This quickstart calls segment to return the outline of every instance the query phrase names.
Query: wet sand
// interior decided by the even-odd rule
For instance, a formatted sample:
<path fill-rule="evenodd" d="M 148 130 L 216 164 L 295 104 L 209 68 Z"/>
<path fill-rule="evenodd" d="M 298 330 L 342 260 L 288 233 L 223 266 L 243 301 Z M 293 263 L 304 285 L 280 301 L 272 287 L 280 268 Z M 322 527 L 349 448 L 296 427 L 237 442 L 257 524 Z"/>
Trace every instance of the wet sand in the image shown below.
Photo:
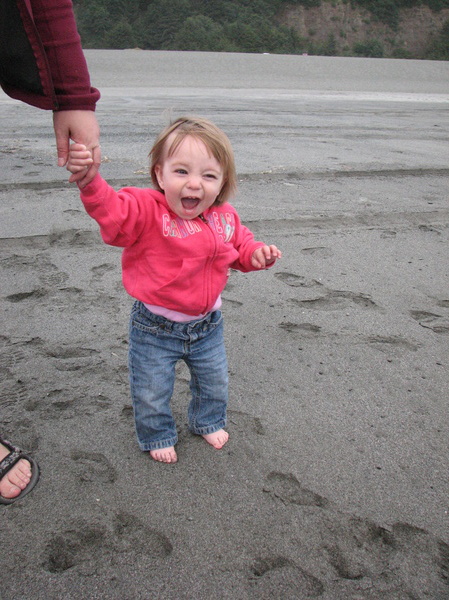
<path fill-rule="evenodd" d="M 278 245 L 285 255 L 273 270 L 261 273 L 233 273 L 223 296 L 230 378 L 229 445 L 217 452 L 187 430 L 188 372 L 180 363 L 173 404 L 179 430 L 178 465 L 157 465 L 137 448 L 127 381 L 127 327 L 131 300 L 121 288 L 120 251 L 104 245 L 63 169 L 56 169 L 50 115 L 0 95 L 2 164 L 0 236 L 1 329 L 0 350 L 2 434 L 33 453 L 42 468 L 41 481 L 21 503 L 0 507 L 2 549 L 1 600 L 44 599 L 304 599 L 447 599 L 449 591 L 448 391 L 449 387 L 448 170 L 447 164 L 449 63 L 417 61 L 126 51 L 87 51 L 93 82 L 103 93 L 97 112 L 102 129 L 103 175 L 116 186 L 148 184 L 147 155 L 153 138 L 171 115 L 193 113 L 210 117 L 228 133 L 236 153 L 240 192 L 233 203 L 258 238 Z"/>

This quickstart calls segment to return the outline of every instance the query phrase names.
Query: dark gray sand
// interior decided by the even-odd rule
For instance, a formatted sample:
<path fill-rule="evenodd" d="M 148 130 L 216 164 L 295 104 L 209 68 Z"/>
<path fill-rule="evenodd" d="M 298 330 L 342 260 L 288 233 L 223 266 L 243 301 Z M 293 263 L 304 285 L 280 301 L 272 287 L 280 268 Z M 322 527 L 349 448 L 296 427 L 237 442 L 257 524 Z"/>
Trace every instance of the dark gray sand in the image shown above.
<path fill-rule="evenodd" d="M 93 82 L 104 94 L 97 113 L 102 127 L 103 175 L 116 185 L 147 185 L 147 154 L 154 136 L 173 114 L 198 113 L 214 120 L 227 131 L 235 149 L 241 186 L 234 204 L 258 238 L 282 247 L 285 256 L 271 272 L 233 275 L 223 297 L 230 373 L 229 444 L 218 452 L 187 431 L 188 373 L 181 363 L 173 405 L 179 428 L 178 465 L 156 464 L 136 446 L 127 379 L 127 323 L 131 302 L 120 285 L 120 251 L 101 244 L 95 223 L 84 213 L 75 188 L 66 185 L 66 171 L 56 168 L 50 115 L 1 96 L 0 307 L 1 433 L 33 453 L 43 470 L 39 486 L 22 502 L 0 508 L 1 553 L 0 590 L 1 600 L 174 599 L 445 599 L 449 597 L 448 382 L 449 378 L 448 141 L 449 63 L 252 55 L 89 51 L 88 56 Z"/>

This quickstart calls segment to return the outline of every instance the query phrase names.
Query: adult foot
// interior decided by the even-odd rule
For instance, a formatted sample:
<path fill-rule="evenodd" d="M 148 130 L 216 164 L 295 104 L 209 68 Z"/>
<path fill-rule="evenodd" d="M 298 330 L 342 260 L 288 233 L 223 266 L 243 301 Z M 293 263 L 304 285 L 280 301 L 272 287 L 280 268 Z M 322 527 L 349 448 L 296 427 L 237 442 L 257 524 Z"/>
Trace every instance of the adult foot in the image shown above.
<path fill-rule="evenodd" d="M 20 459 L 0 480 L 0 496 L 6 499 L 12 499 L 18 496 L 28 485 L 31 479 L 31 466 L 28 460 L 24 459 Z M 12 452 L 0 442 L 0 462 Z"/>
<path fill-rule="evenodd" d="M 159 449 L 150 451 L 150 456 L 155 460 L 160 462 L 169 463 L 177 463 L 177 455 L 175 450 L 173 446 L 161 449 Z"/>
<path fill-rule="evenodd" d="M 207 434 L 201 435 L 205 440 L 216 449 L 221 449 L 227 442 L 229 438 L 229 434 L 223 429 L 221 429 L 211 434 Z"/>

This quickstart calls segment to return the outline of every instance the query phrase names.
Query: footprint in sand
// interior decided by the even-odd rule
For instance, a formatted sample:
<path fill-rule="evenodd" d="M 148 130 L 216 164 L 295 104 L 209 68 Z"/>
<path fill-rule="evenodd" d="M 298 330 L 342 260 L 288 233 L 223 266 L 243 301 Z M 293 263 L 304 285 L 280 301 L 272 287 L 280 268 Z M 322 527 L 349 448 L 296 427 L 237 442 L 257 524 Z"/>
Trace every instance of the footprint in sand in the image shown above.
<path fill-rule="evenodd" d="M 289 333 L 298 333 L 302 336 L 311 335 L 315 335 L 319 333 L 323 329 L 319 326 L 311 323 L 298 323 L 300 324 L 289 322 L 283 322 L 279 324 L 280 328 Z"/>
<path fill-rule="evenodd" d="M 320 296 L 302 300 L 297 298 L 293 298 L 288 301 L 304 309 L 321 310 L 331 310 L 346 309 L 351 303 L 363 308 L 374 309 L 380 310 L 376 303 L 372 299 L 370 295 L 362 293 L 355 293 L 351 291 L 343 290 L 333 290 L 328 288 L 318 280 L 308 278 L 288 272 L 275 273 L 275 277 L 290 287 L 313 289 L 319 291 Z"/>
<path fill-rule="evenodd" d="M 120 415 L 122 419 L 128 420 L 132 418 L 133 416 L 133 406 L 131 405 L 124 405 L 121 411 Z"/>
<path fill-rule="evenodd" d="M 162 533 L 146 526 L 136 517 L 123 511 L 113 516 L 112 521 L 107 524 L 88 523 L 83 520 L 75 521 L 60 533 L 55 533 L 47 543 L 44 551 L 42 563 L 43 569 L 51 573 L 62 573 L 72 568 L 78 568 L 84 575 L 90 575 L 100 570 L 105 565 L 113 563 L 120 563 L 122 555 L 129 552 L 154 559 L 164 559 L 172 553 L 173 547 L 169 539 Z"/>
<path fill-rule="evenodd" d="M 315 287 L 320 288 L 324 286 L 317 280 L 307 278 L 293 273 L 283 272 L 275 273 L 275 277 L 287 285 L 291 287 L 300 287 L 311 288 Z"/>
<path fill-rule="evenodd" d="M 45 355 L 55 360 L 54 365 L 58 371 L 76 371 L 91 368 L 94 363 L 95 357 L 101 353 L 98 350 L 90 348 L 71 346 L 56 346 L 51 348 L 47 348 L 44 352 Z"/>
<path fill-rule="evenodd" d="M 412 318 L 417 321 L 421 326 L 425 328 L 430 329 L 436 333 L 443 334 L 449 333 L 449 319 L 444 317 L 439 314 L 423 311 L 417 311 L 413 310 L 415 311 L 410 311 Z M 445 305 L 441 304 L 444 309 Z"/>
<path fill-rule="evenodd" d="M 229 306 L 231 308 L 238 308 L 242 306 L 243 306 L 243 302 L 225 297 L 224 295 L 223 298 L 223 302 L 225 306 Z"/>
<path fill-rule="evenodd" d="M 25 404 L 29 398 L 30 392 L 26 384 L 22 381 L 12 377 L 10 371 L 6 369 L 3 371 L 6 376 L 6 380 L 2 387 L 2 396 L 0 402 L 2 409 L 5 409 L 10 406 L 21 406 Z M 6 415 L 2 415 L 4 419 Z"/>
<path fill-rule="evenodd" d="M 7 369 L 12 368 L 24 360 L 25 354 L 21 347 L 17 344 L 12 344 L 9 338 L 5 336 L 0 336 L 0 368 L 4 368 Z"/>
<path fill-rule="evenodd" d="M 94 355 L 99 353 L 99 351 L 95 349 L 89 348 L 79 347 L 75 347 L 68 345 L 70 346 L 60 346 L 52 348 L 46 350 L 46 355 L 50 357 L 59 359 L 64 360 L 76 358 L 83 358 L 90 357 Z"/>
<path fill-rule="evenodd" d="M 290 302 L 305 309 L 326 310 L 344 309 L 352 303 L 363 308 L 376 309 L 380 309 L 373 300 L 370 295 L 362 293 L 355 293 L 351 291 L 343 290 L 333 290 L 325 287 L 322 283 L 317 280 L 308 278 L 292 273 L 275 273 L 275 277 L 290 287 L 313 289 L 319 290 L 320 295 L 314 298 L 301 300 L 296 298 L 290 299 Z"/>
<path fill-rule="evenodd" d="M 22 255 L 13 255 L 2 261 L 2 266 L 13 269 L 15 273 L 20 272 L 25 272 L 37 274 L 44 288 L 52 289 L 62 285 L 66 282 L 69 276 L 66 272 L 62 271 L 54 264 L 50 260 L 44 253 L 39 253 L 31 257 Z"/>
<path fill-rule="evenodd" d="M 32 290 L 9 295 L 4 298 L 9 302 L 14 303 L 21 302 L 25 300 L 32 299 L 40 299 L 46 296 L 48 294 L 44 289 L 38 288 Z"/>
<path fill-rule="evenodd" d="M 256 559 L 251 569 L 253 575 L 250 579 L 252 585 L 257 591 L 257 598 L 298 598 L 312 598 L 321 596 L 325 589 L 323 583 L 318 579 L 305 571 L 293 561 L 282 556 L 270 556 Z"/>
<path fill-rule="evenodd" d="M 301 506 L 309 506 L 324 507 L 328 505 L 327 499 L 303 487 L 296 478 L 291 474 L 287 474 L 279 472 L 271 472 L 266 479 L 266 484 L 262 490 L 267 493 L 287 504 L 295 504 Z"/>
<path fill-rule="evenodd" d="M 96 231 L 82 231 L 78 229 L 65 229 L 67 230 L 54 231 L 47 236 L 41 236 L 46 240 L 46 245 L 53 246 L 57 245 L 60 248 L 69 247 L 71 248 L 80 247 L 84 249 L 100 245 L 101 243 L 99 236 Z"/>
<path fill-rule="evenodd" d="M 77 313 L 92 311 L 92 306 L 101 306 L 105 313 L 111 315 L 119 314 L 120 308 L 119 302 L 112 296 L 102 292 L 97 293 L 91 290 L 85 290 L 75 287 L 59 288 L 57 295 L 53 301 L 53 306 L 65 312 L 67 311 L 67 307 L 76 306 Z"/>
<path fill-rule="evenodd" d="M 366 519 L 344 516 L 334 528 L 332 538 L 324 541 L 324 547 L 330 565 L 341 579 L 352 583 L 356 590 L 362 587 L 356 583 L 370 581 L 371 597 L 375 597 L 375 591 L 383 590 L 387 598 L 397 590 L 403 590 L 404 598 L 421 598 L 425 597 L 442 598 L 447 591 L 447 584 L 449 561 L 449 546 L 423 529 L 418 528 L 406 523 L 396 523 L 388 530 Z"/>
<path fill-rule="evenodd" d="M 366 338 L 367 342 L 382 351 L 386 348 L 391 347 L 401 348 L 412 351 L 416 351 L 420 348 L 420 344 L 415 343 L 408 340 L 400 336 L 370 336 Z"/>
<path fill-rule="evenodd" d="M 324 594 L 326 598 L 431 598 L 448 598 L 449 564 L 449 545 L 429 532 L 407 523 L 396 523 L 387 528 L 379 525 L 371 520 L 344 513 L 326 498 L 304 487 L 294 475 L 280 472 L 272 472 L 266 478 L 263 490 L 285 511 L 285 518 L 300 524 L 300 528 L 292 531 L 291 540 L 287 539 L 290 555 L 275 553 L 256 558 L 250 569 L 248 577 L 251 584 L 257 579 L 259 597 L 269 597 L 276 594 L 273 579 L 280 586 L 295 574 L 304 581 L 307 593 L 294 595 L 294 580 L 288 585 L 285 597 L 311 597 Z"/>
<path fill-rule="evenodd" d="M 142 524 L 138 518 L 131 514 L 124 512 L 120 512 L 114 516 L 113 522 L 114 540 L 114 549 L 118 552 L 122 552 L 139 550 L 143 552 L 148 556 L 155 558 L 164 558 L 170 555 L 173 549 L 172 545 L 168 538 L 163 534 L 155 529 L 150 528 Z"/>
<path fill-rule="evenodd" d="M 311 247 L 309 248 L 305 248 L 301 250 L 301 253 L 306 255 L 310 255 L 316 257 L 322 258 L 326 258 L 330 257 L 334 255 L 333 251 L 326 247 Z"/>
<path fill-rule="evenodd" d="M 102 264 L 91 268 L 91 271 L 95 277 L 102 277 L 105 273 L 113 271 L 116 269 L 115 265 L 111 263 L 104 263 Z"/>
<path fill-rule="evenodd" d="M 423 225 L 419 225 L 418 228 L 421 232 L 428 233 L 436 234 L 437 235 L 441 235 L 441 231 L 434 227 L 429 225 L 421 224 Z"/>
<path fill-rule="evenodd" d="M 38 411 L 38 418 L 44 421 L 59 420 L 64 420 L 76 418 L 79 414 L 81 404 L 79 397 L 69 397 L 70 391 L 60 388 L 56 388 L 48 391 L 45 395 L 45 402 L 39 397 L 32 396 L 28 398 L 25 404 L 25 409 L 30 412 Z"/>
<path fill-rule="evenodd" d="M 53 265 L 51 265 L 52 271 L 47 266 L 44 273 L 39 274 L 39 278 L 44 287 L 52 290 L 61 286 L 65 284 L 69 278 L 69 275 L 65 272 L 59 270 Z"/>
<path fill-rule="evenodd" d="M 94 452 L 74 451 L 70 454 L 72 459 L 76 464 L 78 477 L 83 482 L 92 482 L 96 484 L 101 483 L 113 483 L 117 477 L 116 471 L 109 461 L 103 454 Z"/>
<path fill-rule="evenodd" d="M 393 230 L 383 230 L 381 233 L 380 237 L 384 239 L 395 238 L 397 234 L 397 232 Z"/>
<path fill-rule="evenodd" d="M 354 304 L 362 308 L 375 309 L 380 309 L 368 294 L 358 293 L 342 290 L 328 290 L 326 295 L 315 298 L 303 300 L 291 299 L 290 302 L 305 309 L 320 310 L 332 310 L 345 309 L 352 304 Z"/>
<path fill-rule="evenodd" d="M 107 529 L 103 526 L 89 524 L 83 521 L 73 522 L 72 528 L 66 529 L 62 533 L 54 535 L 47 544 L 44 554 L 42 565 L 45 570 L 51 573 L 62 573 L 75 566 L 85 563 L 89 563 L 96 558 L 97 560 L 105 551 L 104 543 Z"/>
<path fill-rule="evenodd" d="M 242 433 L 246 435 L 248 433 L 254 433 L 257 435 L 265 435 L 265 428 L 262 422 L 258 417 L 254 417 L 247 413 L 242 411 L 230 410 L 228 412 L 228 420 L 233 426 L 236 432 Z"/>

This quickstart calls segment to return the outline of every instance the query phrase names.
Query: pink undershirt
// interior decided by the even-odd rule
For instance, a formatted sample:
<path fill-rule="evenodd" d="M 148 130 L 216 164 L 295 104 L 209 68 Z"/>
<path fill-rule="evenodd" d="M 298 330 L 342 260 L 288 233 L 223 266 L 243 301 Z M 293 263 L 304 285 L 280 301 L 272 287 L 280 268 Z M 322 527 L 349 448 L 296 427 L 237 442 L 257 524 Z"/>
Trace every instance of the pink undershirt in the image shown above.
<path fill-rule="evenodd" d="M 200 319 L 206 316 L 206 314 L 202 314 L 195 316 L 185 314 L 177 311 L 171 310 L 161 306 L 153 305 L 144 303 L 144 306 L 151 312 L 156 315 L 161 316 L 172 321 L 179 322 L 187 322 Z M 210 312 L 217 310 L 221 307 L 222 303 L 220 294 Z"/>

